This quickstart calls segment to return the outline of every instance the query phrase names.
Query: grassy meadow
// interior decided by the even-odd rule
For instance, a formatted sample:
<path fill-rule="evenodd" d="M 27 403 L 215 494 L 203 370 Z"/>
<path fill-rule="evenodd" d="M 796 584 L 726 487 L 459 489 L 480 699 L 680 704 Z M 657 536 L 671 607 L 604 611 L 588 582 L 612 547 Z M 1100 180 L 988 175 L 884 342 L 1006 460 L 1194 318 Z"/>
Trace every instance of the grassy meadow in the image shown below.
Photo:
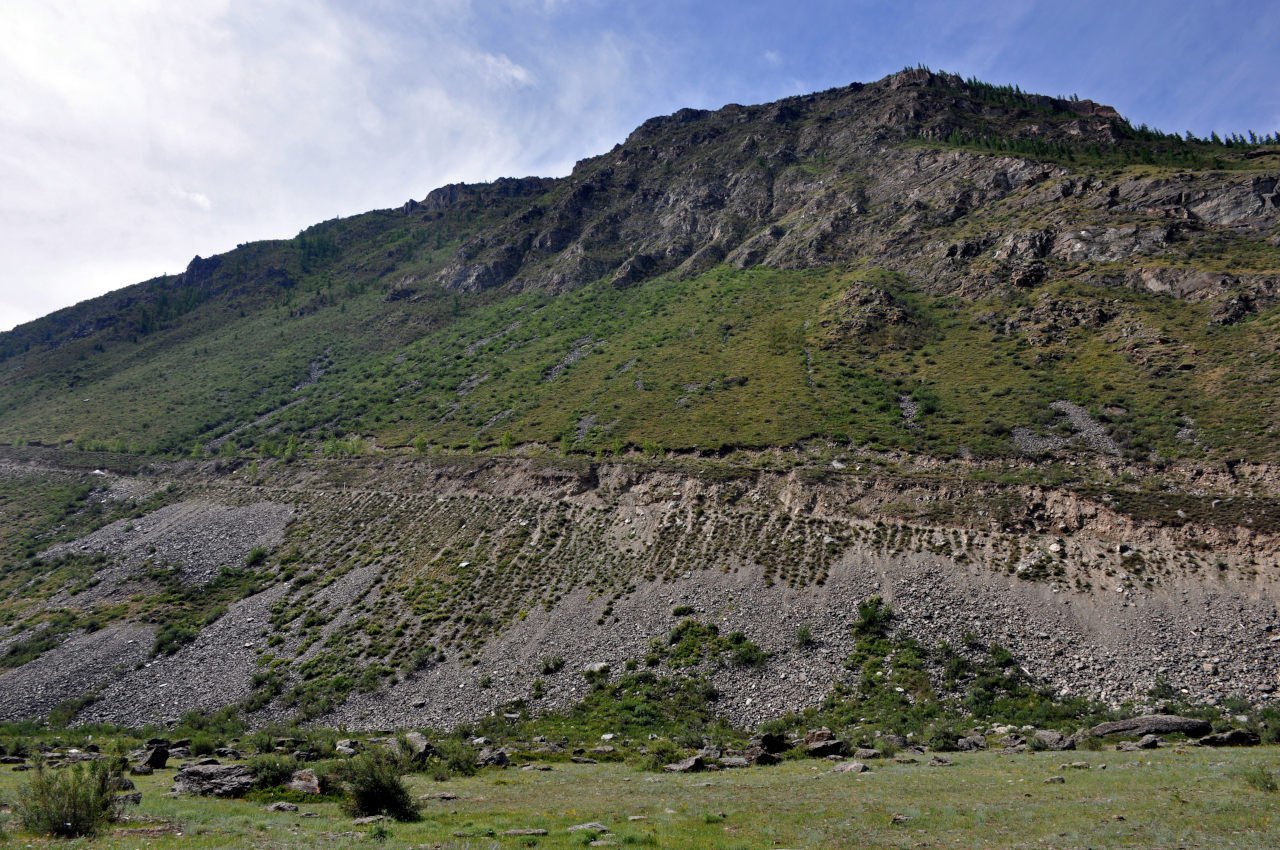
<path fill-rule="evenodd" d="M 8 825 L 7 845 L 109 848 L 302 848 L 368 846 L 457 848 L 580 847 L 602 838 L 624 846 L 677 848 L 986 847 L 1270 847 L 1280 846 L 1280 795 L 1258 778 L 1280 772 L 1280 749 L 1269 747 L 1225 751 L 1191 747 L 1138 752 L 951 753 L 951 766 L 930 766 L 928 756 L 899 753 L 905 763 L 876 759 L 869 774 L 832 774 L 829 762 L 797 759 L 773 767 L 683 775 L 645 773 L 622 764 L 550 763 L 551 770 L 487 769 L 477 775 L 437 782 L 417 773 L 406 780 L 414 796 L 453 795 L 422 800 L 422 818 L 418 822 L 357 824 L 334 802 L 301 805 L 299 813 L 269 813 L 262 802 L 167 796 L 174 769 L 136 778 L 143 802 L 100 837 L 70 840 L 37 838 Z M 11 800 L 24 775 L 0 772 L 0 799 Z M 611 839 L 599 830 L 568 831 L 571 826 L 594 822 L 605 826 Z M 506 834 L 513 830 L 546 830 L 546 834 Z M 1061 767 L 1073 762 L 1089 762 L 1088 769 Z"/>

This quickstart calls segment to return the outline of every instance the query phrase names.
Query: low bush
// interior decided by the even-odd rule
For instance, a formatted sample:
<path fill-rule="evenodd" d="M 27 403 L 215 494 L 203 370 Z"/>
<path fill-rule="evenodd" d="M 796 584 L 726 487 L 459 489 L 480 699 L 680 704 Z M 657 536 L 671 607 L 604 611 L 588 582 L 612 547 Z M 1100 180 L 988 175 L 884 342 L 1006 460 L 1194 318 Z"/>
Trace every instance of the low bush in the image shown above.
<path fill-rule="evenodd" d="M 352 758 L 343 765 L 340 773 L 346 796 L 344 809 L 353 816 L 385 815 L 400 821 L 414 821 L 420 817 L 418 807 L 401 777 L 399 764 L 392 754 L 383 749 L 379 748 Z"/>
<path fill-rule="evenodd" d="M 1246 785 L 1262 792 L 1273 793 L 1280 789 L 1280 783 L 1276 780 L 1278 776 L 1260 765 L 1255 765 L 1241 772 L 1241 777 Z"/>
<path fill-rule="evenodd" d="M 253 757 L 248 761 L 247 766 L 254 775 L 256 788 L 269 788 L 286 785 L 300 765 L 293 755 L 284 755 L 266 754 Z"/>
<path fill-rule="evenodd" d="M 120 813 L 117 792 L 121 775 L 119 761 L 105 759 L 87 763 L 80 763 L 55 771 L 46 769 L 42 761 L 37 761 L 32 779 L 19 790 L 13 807 L 18 819 L 26 829 L 37 833 L 61 837 L 91 836 L 98 833 Z"/>

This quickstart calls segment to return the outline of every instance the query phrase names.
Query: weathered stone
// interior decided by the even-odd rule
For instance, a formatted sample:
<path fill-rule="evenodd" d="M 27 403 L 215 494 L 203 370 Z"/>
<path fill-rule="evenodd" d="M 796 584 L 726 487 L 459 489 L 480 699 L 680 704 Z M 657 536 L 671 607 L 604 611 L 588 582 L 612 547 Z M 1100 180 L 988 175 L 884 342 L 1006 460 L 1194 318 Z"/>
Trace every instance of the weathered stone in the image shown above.
<path fill-rule="evenodd" d="M 142 791 L 133 791 L 133 792 L 117 795 L 116 800 L 119 805 L 140 805 L 142 800 Z"/>
<path fill-rule="evenodd" d="M 158 745 L 151 748 L 146 754 L 140 762 L 140 765 L 154 769 L 164 769 L 170 756 L 170 751 L 165 745 Z"/>
<path fill-rule="evenodd" d="M 770 752 L 759 746 L 749 746 L 743 752 L 744 758 L 751 763 L 762 765 L 770 765 L 778 763 L 780 760 L 778 756 Z"/>
<path fill-rule="evenodd" d="M 956 748 L 960 751 L 974 751 L 984 749 L 987 747 L 985 736 L 979 735 L 972 735 L 959 738 L 956 743 Z"/>
<path fill-rule="evenodd" d="M 831 771 L 833 773 L 863 773 L 870 772 L 870 768 L 862 762 L 857 760 L 839 762 Z"/>
<path fill-rule="evenodd" d="M 155 772 L 153 768 L 145 764 L 138 764 L 130 767 L 130 774 L 141 776 L 144 775 L 151 775 Z"/>
<path fill-rule="evenodd" d="M 1203 720 L 1172 715 L 1156 714 L 1102 723 L 1089 730 L 1089 734 L 1098 737 L 1114 735 L 1130 737 L 1141 737 L 1149 734 L 1160 735 L 1175 733 L 1183 733 L 1190 737 L 1197 737 L 1209 734 L 1212 730 L 1211 724 Z"/>
<path fill-rule="evenodd" d="M 509 756 L 505 749 L 499 748 L 486 748 L 481 750 L 477 758 L 477 764 L 481 766 L 507 767 L 511 764 Z"/>
<path fill-rule="evenodd" d="M 677 762 L 665 765 L 663 769 L 666 772 L 678 773 L 687 772 L 695 772 L 705 769 L 706 766 L 701 756 L 695 755 Z"/>
<path fill-rule="evenodd" d="M 854 749 L 853 758 L 861 760 L 877 759 L 883 756 L 878 750 L 862 747 Z"/>
<path fill-rule="evenodd" d="M 1031 739 L 1044 749 L 1054 751 L 1061 751 L 1074 749 L 1074 741 L 1056 730 L 1037 730 Z"/>
<path fill-rule="evenodd" d="M 202 796 L 229 797 L 240 797 L 254 787 L 254 776 L 247 766 L 240 764 L 224 765 L 184 765 L 175 776 L 172 790 L 178 793 Z"/>
<path fill-rule="evenodd" d="M 750 767 L 750 763 L 747 758 L 736 756 L 724 756 L 719 759 L 719 763 L 721 767 L 734 769 Z"/>
<path fill-rule="evenodd" d="M 1198 739 L 1197 744 L 1201 746 L 1217 747 L 1236 746 L 1255 746 L 1261 743 L 1259 735 L 1253 732 L 1240 729 L 1233 729 L 1225 732 L 1211 734 Z"/>
<path fill-rule="evenodd" d="M 316 774 L 311 769 L 301 769 L 294 772 L 285 786 L 287 790 L 312 795 L 319 795 L 321 791 L 320 783 Z"/>
<path fill-rule="evenodd" d="M 581 831 L 608 832 L 608 827 L 598 822 L 588 822 L 568 827 L 566 831 L 571 833 Z"/>
<path fill-rule="evenodd" d="M 528 828 L 526 829 L 512 829 L 503 831 L 498 835 L 507 836 L 544 836 L 548 834 L 547 829 L 535 828 Z"/>
<path fill-rule="evenodd" d="M 286 813 L 297 812 L 299 808 L 296 804 L 283 801 L 278 801 L 265 806 L 265 810 L 269 812 Z"/>

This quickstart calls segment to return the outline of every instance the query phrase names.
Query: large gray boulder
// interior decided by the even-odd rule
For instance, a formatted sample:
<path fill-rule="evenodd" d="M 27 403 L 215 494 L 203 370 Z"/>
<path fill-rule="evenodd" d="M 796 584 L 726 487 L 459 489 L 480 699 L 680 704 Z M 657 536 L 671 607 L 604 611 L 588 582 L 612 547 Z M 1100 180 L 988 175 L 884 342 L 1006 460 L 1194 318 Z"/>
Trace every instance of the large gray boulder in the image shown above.
<path fill-rule="evenodd" d="M 1089 730 L 1090 734 L 1097 737 L 1115 736 L 1136 737 L 1181 733 L 1191 737 L 1199 737 L 1209 734 L 1212 730 L 1211 724 L 1203 720 L 1173 715 L 1156 714 L 1102 723 Z"/>
<path fill-rule="evenodd" d="M 240 797 L 253 788 L 255 780 L 253 774 L 247 766 L 240 764 L 221 764 L 207 765 L 194 764 L 183 766 L 175 776 L 173 788 L 173 792 L 202 796 L 225 797 Z"/>

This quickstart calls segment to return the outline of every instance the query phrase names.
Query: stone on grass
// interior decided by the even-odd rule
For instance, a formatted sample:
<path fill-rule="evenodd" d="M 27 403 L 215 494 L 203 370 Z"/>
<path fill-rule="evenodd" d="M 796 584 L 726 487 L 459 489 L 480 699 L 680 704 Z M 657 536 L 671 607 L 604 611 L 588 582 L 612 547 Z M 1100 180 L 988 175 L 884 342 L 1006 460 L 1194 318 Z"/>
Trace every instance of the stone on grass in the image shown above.
<path fill-rule="evenodd" d="M 1103 723 L 1096 726 L 1089 730 L 1089 734 L 1096 737 L 1114 735 L 1130 737 L 1141 737 L 1149 734 L 1160 735 L 1175 733 L 1181 733 L 1191 737 L 1207 735 L 1212 732 L 1211 724 L 1204 720 L 1173 715 L 1156 714 Z"/>
<path fill-rule="evenodd" d="M 671 764 L 664 765 L 663 770 L 672 773 L 695 772 L 703 770 L 706 766 L 701 756 L 695 755 Z"/>
<path fill-rule="evenodd" d="M 1260 744 L 1260 736 L 1256 733 L 1241 729 L 1234 729 L 1224 732 L 1211 734 L 1198 739 L 1197 744 L 1201 746 L 1217 747 L 1240 746 L 1255 746 Z"/>
<path fill-rule="evenodd" d="M 839 763 L 830 771 L 833 773 L 863 773 L 870 772 L 870 768 L 860 761 L 854 760 Z"/>
<path fill-rule="evenodd" d="M 175 776 L 172 790 L 177 793 L 201 796 L 228 797 L 240 797 L 253 788 L 255 780 L 253 774 L 247 766 L 240 764 L 231 765 L 184 765 Z"/>
<path fill-rule="evenodd" d="M 297 812 L 299 807 L 295 804 L 283 801 L 278 801 L 265 806 L 265 810 L 269 812 L 282 813 L 286 813 Z"/>
<path fill-rule="evenodd" d="M 315 772 L 309 769 L 301 769 L 294 772 L 284 787 L 288 790 L 310 795 L 319 795 L 321 791 L 319 779 Z"/>

